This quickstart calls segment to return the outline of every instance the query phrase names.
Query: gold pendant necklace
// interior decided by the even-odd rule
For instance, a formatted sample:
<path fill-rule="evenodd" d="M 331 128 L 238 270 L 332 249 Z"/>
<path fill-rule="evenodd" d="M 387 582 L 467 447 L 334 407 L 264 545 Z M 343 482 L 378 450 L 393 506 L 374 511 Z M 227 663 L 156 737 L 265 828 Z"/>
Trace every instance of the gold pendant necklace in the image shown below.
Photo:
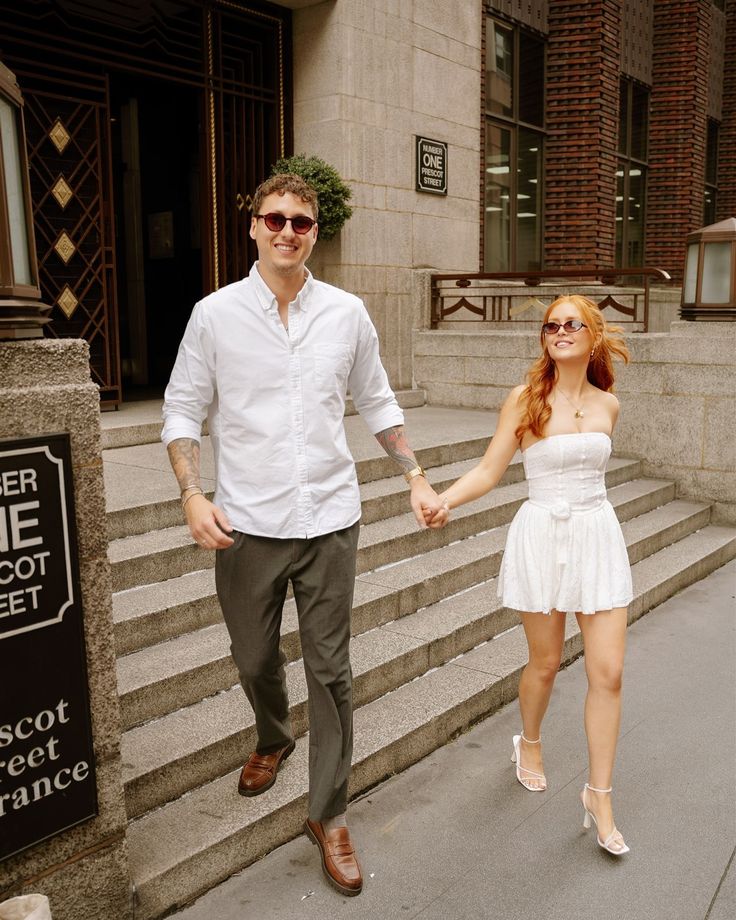
<path fill-rule="evenodd" d="M 559 386 L 556 389 L 561 393 L 568 403 L 575 411 L 574 418 L 579 419 L 584 418 L 584 414 L 581 407 L 577 407 L 561 389 Z"/>

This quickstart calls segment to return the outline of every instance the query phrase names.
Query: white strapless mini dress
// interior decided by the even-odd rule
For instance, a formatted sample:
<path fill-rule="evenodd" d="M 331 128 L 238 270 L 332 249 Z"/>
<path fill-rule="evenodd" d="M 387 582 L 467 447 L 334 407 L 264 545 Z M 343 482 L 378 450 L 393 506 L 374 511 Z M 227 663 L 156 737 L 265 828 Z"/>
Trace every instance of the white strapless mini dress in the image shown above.
<path fill-rule="evenodd" d="M 534 443 L 523 452 L 523 464 L 529 487 L 529 497 L 516 514 L 510 526 L 498 584 L 498 593 L 505 607 L 520 611 L 549 613 L 553 610 L 588 614 L 628 605 L 633 597 L 630 564 L 621 528 L 606 493 L 605 472 L 611 451 L 611 441 L 606 433 L 591 432 L 554 435 Z"/>

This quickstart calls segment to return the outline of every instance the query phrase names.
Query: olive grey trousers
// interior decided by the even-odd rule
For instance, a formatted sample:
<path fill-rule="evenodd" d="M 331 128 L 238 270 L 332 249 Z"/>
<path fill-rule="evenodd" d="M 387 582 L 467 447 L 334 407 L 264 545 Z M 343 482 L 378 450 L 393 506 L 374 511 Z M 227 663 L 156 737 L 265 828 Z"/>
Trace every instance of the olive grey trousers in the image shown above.
<path fill-rule="evenodd" d="M 350 627 L 359 526 L 358 522 L 346 529 L 309 539 L 275 539 L 232 532 L 233 545 L 216 553 L 216 589 L 231 641 L 231 651 L 246 695 L 255 713 L 258 753 L 270 753 L 289 744 L 293 738 L 284 671 L 285 657 L 279 646 L 282 612 L 289 580 L 293 585 L 308 692 L 309 732 L 309 818 L 317 822 L 346 811 L 347 790 L 353 747 L 352 708 L 352 675 L 349 656 Z"/>

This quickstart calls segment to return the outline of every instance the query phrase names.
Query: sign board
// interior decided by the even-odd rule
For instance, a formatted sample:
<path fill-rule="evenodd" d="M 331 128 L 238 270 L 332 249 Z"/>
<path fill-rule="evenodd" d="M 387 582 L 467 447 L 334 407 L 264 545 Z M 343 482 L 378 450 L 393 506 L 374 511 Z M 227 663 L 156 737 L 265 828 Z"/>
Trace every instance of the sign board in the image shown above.
<path fill-rule="evenodd" d="M 448 144 L 444 142 L 416 136 L 416 190 L 430 193 L 447 195 L 447 158 Z"/>
<path fill-rule="evenodd" d="M 0 860 L 97 815 L 96 781 L 90 716 L 72 484 L 69 436 L 61 434 L 10 441 L 0 441 Z"/>

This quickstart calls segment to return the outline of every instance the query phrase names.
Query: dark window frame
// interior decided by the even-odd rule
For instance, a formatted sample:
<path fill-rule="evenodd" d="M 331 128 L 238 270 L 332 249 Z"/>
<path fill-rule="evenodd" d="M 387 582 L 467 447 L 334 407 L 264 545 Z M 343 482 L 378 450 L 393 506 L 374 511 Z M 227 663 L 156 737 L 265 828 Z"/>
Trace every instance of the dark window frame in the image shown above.
<path fill-rule="evenodd" d="M 619 88 L 619 103 L 620 107 L 616 186 L 616 268 L 633 268 L 643 266 L 646 241 L 646 222 L 648 159 L 648 140 L 651 104 L 651 89 L 633 78 L 621 74 Z M 638 259 L 632 260 L 630 254 L 632 240 L 629 232 L 632 204 L 632 176 L 640 178 L 641 194 L 639 204 L 640 245 Z M 644 128 L 643 133 L 644 141 L 643 150 L 632 151 L 632 140 L 634 136 L 634 94 L 644 95 L 646 99 Z M 641 131 L 635 136 L 642 137 Z"/>
<path fill-rule="evenodd" d="M 489 125 L 510 133 L 509 155 L 510 182 L 509 187 L 509 231 L 507 264 L 502 267 L 505 271 L 542 269 L 544 256 L 544 193 L 546 130 L 546 84 L 547 44 L 544 36 L 486 10 L 483 23 L 485 55 L 482 77 L 482 89 L 481 192 L 481 237 L 480 262 L 481 270 L 488 270 L 486 258 L 486 243 L 489 231 L 486 210 L 487 133 Z M 519 250 L 519 152 L 521 132 L 528 132 L 539 137 L 539 155 L 536 187 L 538 206 L 536 229 L 537 238 L 535 260 L 522 266 L 518 266 Z M 493 33 L 491 24 L 510 33 L 512 42 L 511 113 L 493 112 L 486 88 L 488 68 L 486 64 L 495 50 L 489 39 Z M 519 118 L 521 91 L 521 39 L 539 42 L 543 72 L 541 80 L 541 108 L 542 124 L 535 124 Z"/>
<path fill-rule="evenodd" d="M 706 140 L 703 221 L 703 226 L 709 226 L 717 221 L 718 189 L 718 164 L 720 148 L 720 123 L 714 119 L 709 118 L 707 123 Z"/>

